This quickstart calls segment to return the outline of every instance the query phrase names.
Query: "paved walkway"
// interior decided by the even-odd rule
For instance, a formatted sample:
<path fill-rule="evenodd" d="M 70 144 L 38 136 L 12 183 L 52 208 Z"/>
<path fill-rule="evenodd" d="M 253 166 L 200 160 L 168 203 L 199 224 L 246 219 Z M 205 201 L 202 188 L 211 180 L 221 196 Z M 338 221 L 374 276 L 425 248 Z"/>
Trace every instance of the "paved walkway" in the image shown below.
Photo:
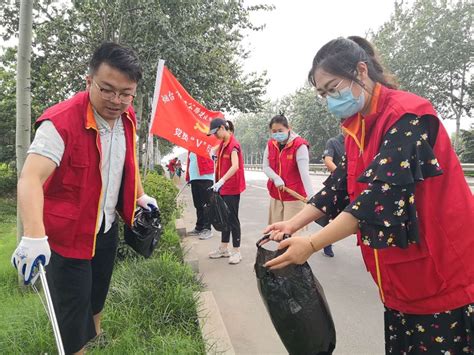
<path fill-rule="evenodd" d="M 288 354 L 273 327 L 258 292 L 253 267 L 256 251 L 255 242 L 260 238 L 268 217 L 268 196 L 265 186 L 266 180 L 262 172 L 246 172 L 248 187 L 241 198 L 240 217 L 242 228 L 242 247 L 243 261 L 238 265 L 229 265 L 226 259 L 212 260 L 207 257 L 208 252 L 217 247 L 220 241 L 220 233 L 214 231 L 214 237 L 208 240 L 197 241 L 194 248 L 199 260 L 199 268 L 208 291 L 212 291 L 219 308 L 236 354 Z M 349 237 L 334 246 L 335 258 L 327 258 L 319 254 L 310 257 L 310 265 L 323 287 L 334 318 L 337 334 L 337 344 L 335 354 L 383 354 L 383 308 L 375 285 L 366 271 L 358 248 L 353 237 Z M 188 230 L 194 228 L 195 216 L 190 189 L 186 188 L 181 198 L 186 204 L 184 219 Z M 320 189 L 324 176 L 312 176 L 314 188 Z M 318 226 L 313 223 L 309 232 L 317 230 Z"/>

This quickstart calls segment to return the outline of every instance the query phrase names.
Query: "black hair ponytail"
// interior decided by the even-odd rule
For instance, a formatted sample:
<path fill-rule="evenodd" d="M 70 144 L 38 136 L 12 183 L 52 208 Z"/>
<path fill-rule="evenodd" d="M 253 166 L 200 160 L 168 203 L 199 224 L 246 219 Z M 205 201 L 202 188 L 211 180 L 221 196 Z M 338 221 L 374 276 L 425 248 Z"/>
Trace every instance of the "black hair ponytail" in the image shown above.
<path fill-rule="evenodd" d="M 234 125 L 231 120 L 226 120 L 226 127 L 225 125 L 226 130 L 230 131 L 230 132 L 234 133 L 234 129 L 235 129 Z"/>
<path fill-rule="evenodd" d="M 359 62 L 366 62 L 368 69 L 368 75 L 370 79 L 389 88 L 396 89 L 398 86 L 393 75 L 387 72 L 382 65 L 372 44 L 364 38 L 357 36 L 351 36 L 347 38 L 340 37 L 325 44 L 317 53 L 313 60 L 313 64 L 308 76 L 309 82 L 314 86 L 316 86 L 314 75 L 317 69 L 321 68 L 329 73 L 352 80 L 360 84 L 360 80 L 357 79 L 356 67 Z"/>
<path fill-rule="evenodd" d="M 371 79 L 376 82 L 378 82 L 387 87 L 395 89 L 399 86 L 396 82 L 395 76 L 387 71 L 383 66 L 373 45 L 369 41 L 364 38 L 357 36 L 351 36 L 347 38 L 353 41 L 359 45 L 363 49 L 367 55 L 369 60 L 368 59 L 367 65 L 370 66 L 371 64 L 373 71 L 369 66 L 369 78 L 371 73 L 372 75 Z"/>

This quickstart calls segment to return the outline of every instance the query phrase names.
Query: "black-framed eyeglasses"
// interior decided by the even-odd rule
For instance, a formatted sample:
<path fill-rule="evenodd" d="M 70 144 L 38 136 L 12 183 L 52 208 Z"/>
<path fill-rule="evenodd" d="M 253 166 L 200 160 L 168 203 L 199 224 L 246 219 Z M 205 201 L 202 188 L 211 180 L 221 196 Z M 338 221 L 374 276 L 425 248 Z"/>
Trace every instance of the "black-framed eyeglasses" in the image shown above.
<path fill-rule="evenodd" d="M 111 101 L 115 99 L 118 96 L 119 99 L 122 104 L 131 104 L 135 97 L 135 95 L 123 93 L 117 93 L 116 91 L 104 88 L 102 88 L 95 80 L 91 80 L 100 92 L 101 97 L 105 100 Z"/>

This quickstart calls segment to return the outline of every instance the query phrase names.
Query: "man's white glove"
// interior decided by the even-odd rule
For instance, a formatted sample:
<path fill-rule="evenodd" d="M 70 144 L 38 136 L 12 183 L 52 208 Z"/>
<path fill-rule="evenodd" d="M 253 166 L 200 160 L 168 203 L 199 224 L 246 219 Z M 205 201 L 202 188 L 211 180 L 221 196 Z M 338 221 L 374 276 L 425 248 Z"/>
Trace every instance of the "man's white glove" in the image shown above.
<path fill-rule="evenodd" d="M 46 266 L 49 262 L 51 254 L 49 243 L 47 241 L 48 237 L 36 238 L 27 237 L 23 236 L 19 244 L 13 254 L 11 260 L 12 265 L 17 269 L 18 273 L 24 280 L 24 285 L 29 284 L 36 275 L 33 274 L 39 262 Z"/>
<path fill-rule="evenodd" d="M 158 205 L 156 199 L 146 194 L 144 194 L 139 198 L 137 200 L 137 204 L 141 207 L 146 210 L 151 211 L 158 209 Z"/>
<path fill-rule="evenodd" d="M 225 182 L 223 179 L 221 179 L 213 185 L 211 187 L 212 190 L 216 192 L 218 192 Z"/>

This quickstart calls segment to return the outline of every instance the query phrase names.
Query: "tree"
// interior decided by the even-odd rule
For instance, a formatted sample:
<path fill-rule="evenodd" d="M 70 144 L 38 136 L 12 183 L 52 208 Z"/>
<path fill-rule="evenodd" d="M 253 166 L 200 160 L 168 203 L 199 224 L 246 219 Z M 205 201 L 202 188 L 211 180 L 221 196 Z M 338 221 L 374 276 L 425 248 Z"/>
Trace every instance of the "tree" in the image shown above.
<path fill-rule="evenodd" d="M 16 161 L 17 173 L 19 177 L 25 161 L 30 141 L 31 115 L 30 69 L 31 48 L 32 34 L 32 1 L 28 0 L 21 0 L 20 5 L 19 36 L 19 42 L 17 60 L 16 95 Z M 23 226 L 21 220 L 19 209 L 17 209 L 17 242 L 19 243 L 23 234 Z"/>
<path fill-rule="evenodd" d="M 291 128 L 309 142 L 310 146 L 310 161 L 313 163 L 320 163 L 327 139 L 337 135 L 339 131 L 339 120 L 330 114 L 327 110 L 325 103 L 317 99 L 313 88 L 307 86 L 298 90 L 293 94 L 289 95 L 278 101 L 272 102 L 268 102 L 263 110 L 257 113 L 240 115 L 236 120 L 236 136 L 240 141 L 247 163 L 261 163 L 262 156 L 267 142 L 270 137 L 268 124 L 271 118 L 281 112 L 288 118 Z"/>
<path fill-rule="evenodd" d="M 403 1 L 395 3 L 395 10 L 390 20 L 383 25 L 380 30 L 373 35 L 373 40 L 385 62 L 397 77 L 402 89 L 413 92 L 428 99 L 432 102 L 442 118 L 456 119 L 456 126 L 455 145 L 459 134 L 461 118 L 470 116 L 472 106 L 473 82 L 472 71 L 473 67 L 472 56 L 474 45 L 472 38 L 472 24 L 473 6 L 472 2 L 461 0 L 454 2 L 443 0 L 416 0 L 412 6 L 404 5 Z"/>
<path fill-rule="evenodd" d="M 297 92 L 285 99 L 287 108 L 285 111 L 288 118 L 295 131 L 310 142 L 310 161 L 313 163 L 320 163 L 325 146 L 328 139 L 335 136 L 339 133 L 339 120 L 328 112 L 325 102 L 318 99 L 312 87 L 307 86 L 298 90 Z"/>
<path fill-rule="evenodd" d="M 268 125 L 270 119 L 278 113 L 276 110 L 277 105 L 267 102 L 264 107 L 260 112 L 254 113 L 240 114 L 235 121 L 235 135 L 241 144 L 245 162 L 248 164 L 262 164 L 263 154 L 267 142 L 270 136 Z"/>
<path fill-rule="evenodd" d="M 474 163 L 474 127 L 473 127 L 469 130 L 461 130 L 460 139 L 460 148 L 459 150 L 460 154 L 459 154 L 461 162 L 466 163 Z"/>
<path fill-rule="evenodd" d="M 220 1 L 216 0 L 177 1 L 173 0 L 125 0 L 109 1 L 77 0 L 67 5 L 57 0 L 36 0 L 34 4 L 34 17 L 42 20 L 34 25 L 35 39 L 33 45 L 32 67 L 34 75 L 32 86 L 33 100 L 42 104 L 33 114 L 33 119 L 47 107 L 68 97 L 75 92 L 83 89 L 89 56 L 95 47 L 105 40 L 118 42 L 131 47 L 137 52 L 145 71 L 139 94 L 143 96 L 143 117 L 145 125 L 148 120 L 155 76 L 158 59 L 162 58 L 173 73 L 193 97 L 211 109 L 217 110 L 249 112 L 260 108 L 267 80 L 264 75 L 251 74 L 244 75 L 241 62 L 249 54 L 241 45 L 244 29 L 260 30 L 252 25 L 249 18 L 252 12 L 272 9 L 264 5 L 246 7 L 241 0 Z M 5 40 L 17 33 L 18 18 L 15 0 L 0 3 L 0 26 Z"/>
<path fill-rule="evenodd" d="M 0 97 L 0 162 L 4 162 L 11 163 L 15 161 L 15 149 L 16 105 L 16 90 L 15 71 L 10 68 L 4 68 L 0 66 L 0 86 L 2 89 L 2 94 Z"/>

